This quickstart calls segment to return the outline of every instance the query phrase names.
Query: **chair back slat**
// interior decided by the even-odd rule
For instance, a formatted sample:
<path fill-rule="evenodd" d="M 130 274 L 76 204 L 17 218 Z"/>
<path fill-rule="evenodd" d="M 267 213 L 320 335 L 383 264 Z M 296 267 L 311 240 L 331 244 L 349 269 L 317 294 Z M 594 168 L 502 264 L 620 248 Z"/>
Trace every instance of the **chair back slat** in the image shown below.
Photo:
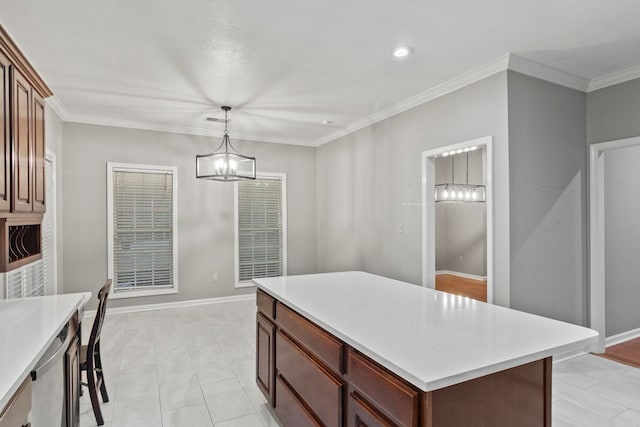
<path fill-rule="evenodd" d="M 111 286 L 112 280 L 108 279 L 98 293 L 98 305 L 88 344 L 88 354 L 93 354 L 96 345 L 99 341 L 106 311 L 107 301 Z"/>

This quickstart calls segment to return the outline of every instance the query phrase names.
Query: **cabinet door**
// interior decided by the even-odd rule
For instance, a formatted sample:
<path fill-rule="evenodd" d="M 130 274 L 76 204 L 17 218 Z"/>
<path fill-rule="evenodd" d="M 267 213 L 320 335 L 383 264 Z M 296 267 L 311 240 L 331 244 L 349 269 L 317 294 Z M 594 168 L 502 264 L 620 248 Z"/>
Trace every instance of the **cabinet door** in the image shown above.
<path fill-rule="evenodd" d="M 79 339 L 75 337 L 69 347 L 65 355 L 65 377 L 66 427 L 78 427 L 80 422 L 79 397 L 80 380 L 79 357 Z"/>
<path fill-rule="evenodd" d="M 0 212 L 6 212 L 10 210 L 10 185 L 11 155 L 10 132 L 10 111 L 9 103 L 10 85 L 9 62 L 7 58 L 0 52 L 0 147 L 4 160 L 0 162 Z"/>
<path fill-rule="evenodd" d="M 256 322 L 256 383 L 270 404 L 274 406 L 274 394 L 275 346 L 274 342 L 275 336 L 275 325 L 260 313 L 257 313 Z"/>
<path fill-rule="evenodd" d="M 31 87 L 27 81 L 16 69 L 12 67 L 12 89 L 11 102 L 13 122 L 12 127 L 12 180 L 11 191 L 12 207 L 13 212 L 32 212 L 32 182 L 33 178 L 32 167 L 31 119 L 32 109 Z"/>
<path fill-rule="evenodd" d="M 33 105 L 33 125 L 32 129 L 33 141 L 33 212 L 45 212 L 45 134 L 44 136 L 45 122 L 44 114 L 45 110 L 45 102 L 34 90 L 32 99 Z"/>

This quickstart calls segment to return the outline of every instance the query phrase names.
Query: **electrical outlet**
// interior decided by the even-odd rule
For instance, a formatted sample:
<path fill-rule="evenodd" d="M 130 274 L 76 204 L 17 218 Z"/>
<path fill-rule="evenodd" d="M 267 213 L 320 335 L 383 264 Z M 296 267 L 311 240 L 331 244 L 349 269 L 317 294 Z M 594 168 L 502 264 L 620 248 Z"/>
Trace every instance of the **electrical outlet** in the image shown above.
<path fill-rule="evenodd" d="M 218 281 L 218 273 L 214 273 L 213 276 L 213 281 L 216 282 Z"/>
<path fill-rule="evenodd" d="M 404 231 L 404 225 L 402 224 L 400 224 L 398 228 L 398 233 L 403 233 Z"/>
<path fill-rule="evenodd" d="M 463 256 L 459 256 L 459 261 L 463 261 Z"/>

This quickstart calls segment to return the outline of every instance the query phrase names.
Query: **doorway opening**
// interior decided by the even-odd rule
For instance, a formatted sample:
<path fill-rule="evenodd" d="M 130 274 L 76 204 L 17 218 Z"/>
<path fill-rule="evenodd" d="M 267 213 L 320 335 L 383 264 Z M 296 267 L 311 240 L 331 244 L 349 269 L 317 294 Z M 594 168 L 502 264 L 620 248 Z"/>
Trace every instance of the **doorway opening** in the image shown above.
<path fill-rule="evenodd" d="M 636 274 L 640 267 L 636 267 L 634 246 L 637 241 L 636 223 L 637 217 L 632 214 L 639 209 L 635 198 L 638 179 L 637 174 L 637 164 L 627 164 L 637 158 L 640 147 L 640 136 L 590 145 L 590 237 L 589 241 L 590 261 L 590 327 L 599 333 L 599 341 L 590 350 L 596 353 L 603 353 L 607 347 L 640 337 L 640 328 L 637 328 L 637 309 L 636 298 L 632 295 L 636 290 Z"/>
<path fill-rule="evenodd" d="M 493 303 L 494 297 L 493 266 L 493 164 L 492 137 L 488 136 L 428 151 L 422 152 L 422 282 L 423 286 L 471 297 Z"/>

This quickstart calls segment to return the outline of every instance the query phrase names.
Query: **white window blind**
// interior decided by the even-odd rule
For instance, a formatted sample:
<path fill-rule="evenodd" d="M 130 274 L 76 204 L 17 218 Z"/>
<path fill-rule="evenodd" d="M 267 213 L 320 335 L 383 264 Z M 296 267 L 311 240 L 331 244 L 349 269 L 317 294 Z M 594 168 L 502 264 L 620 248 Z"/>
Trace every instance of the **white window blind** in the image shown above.
<path fill-rule="evenodd" d="M 165 167 L 133 165 L 129 166 L 110 164 L 111 174 L 109 235 L 111 246 L 109 253 L 110 276 L 113 281 L 114 295 L 136 296 L 143 292 L 147 294 L 177 292 L 175 254 L 176 242 L 175 235 L 176 213 L 176 180 L 174 167 Z"/>
<path fill-rule="evenodd" d="M 45 164 L 45 171 L 46 175 L 45 186 L 46 211 L 43 218 L 42 225 L 42 254 L 44 289 L 44 295 L 51 295 L 56 292 L 57 284 L 57 270 L 56 266 L 57 262 L 56 241 L 56 191 L 55 168 L 55 161 L 51 158 L 47 156 Z"/>
<path fill-rule="evenodd" d="M 254 278 L 274 277 L 286 274 L 286 204 L 285 179 L 284 175 L 260 176 L 255 180 L 237 181 L 236 208 L 237 223 L 236 232 L 236 272 L 237 282 L 247 282 Z"/>

